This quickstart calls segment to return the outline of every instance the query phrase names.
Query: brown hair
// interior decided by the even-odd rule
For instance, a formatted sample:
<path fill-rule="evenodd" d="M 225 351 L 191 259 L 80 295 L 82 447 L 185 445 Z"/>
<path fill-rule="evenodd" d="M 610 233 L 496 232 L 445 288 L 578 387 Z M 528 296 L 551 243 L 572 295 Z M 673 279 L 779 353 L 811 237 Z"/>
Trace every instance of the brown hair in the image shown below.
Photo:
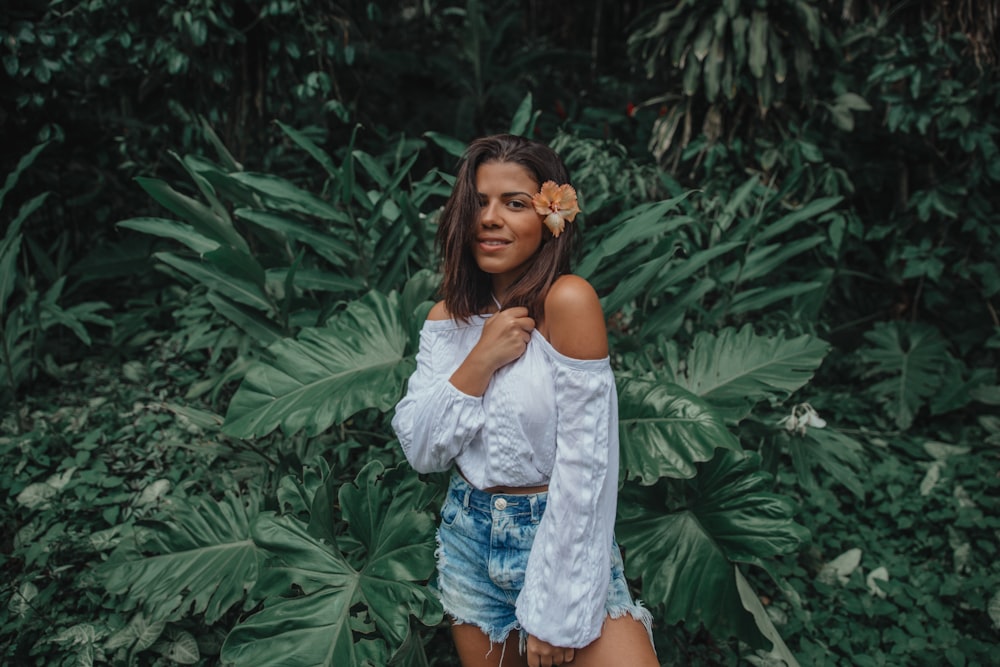
<path fill-rule="evenodd" d="M 550 179 L 559 184 L 569 183 L 569 173 L 560 157 L 546 145 L 514 135 L 502 134 L 480 138 L 472 142 L 465 151 L 452 193 L 444 207 L 437 232 L 437 241 L 443 264 L 442 296 L 450 316 L 465 321 L 472 315 L 483 312 L 492 305 L 490 275 L 479 268 L 471 251 L 481 206 L 476 186 L 476 171 L 483 163 L 508 162 L 522 165 L 539 185 Z M 533 318 L 540 319 L 544 314 L 544 299 L 556 278 L 570 272 L 570 256 L 573 248 L 576 224 L 566 225 L 559 237 L 555 237 L 545 229 L 541 245 L 527 271 L 519 277 L 506 293 L 504 306 L 526 306 Z"/>

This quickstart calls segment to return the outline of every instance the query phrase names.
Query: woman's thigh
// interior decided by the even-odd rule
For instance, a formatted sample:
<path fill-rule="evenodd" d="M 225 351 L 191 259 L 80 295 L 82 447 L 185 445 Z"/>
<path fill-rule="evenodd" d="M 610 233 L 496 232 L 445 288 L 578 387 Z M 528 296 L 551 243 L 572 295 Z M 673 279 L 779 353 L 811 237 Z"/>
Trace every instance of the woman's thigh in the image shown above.
<path fill-rule="evenodd" d="M 645 626 L 630 615 L 626 614 L 618 618 L 607 618 L 604 624 L 601 636 L 589 645 L 576 651 L 574 659 L 569 665 L 573 667 L 605 667 L 609 665 L 627 665 L 631 667 L 659 667 L 660 664 L 656 657 Z"/>
<path fill-rule="evenodd" d="M 576 650 L 574 658 L 568 665 L 572 667 L 606 667 L 610 665 L 627 665 L 631 667 L 660 667 L 645 627 L 641 622 L 627 614 L 618 618 L 607 618 L 600 637 L 586 647 Z M 527 667 L 526 658 L 519 653 L 520 640 L 517 632 L 511 632 L 504 644 L 491 644 L 486 634 L 472 624 L 452 625 L 454 642 L 463 667 Z"/>
<path fill-rule="evenodd" d="M 462 667 L 527 667 L 526 659 L 519 653 L 519 633 L 515 631 L 511 632 L 503 644 L 491 644 L 487 635 L 475 625 L 469 624 L 458 624 L 452 626 L 453 639 L 461 662 Z"/>

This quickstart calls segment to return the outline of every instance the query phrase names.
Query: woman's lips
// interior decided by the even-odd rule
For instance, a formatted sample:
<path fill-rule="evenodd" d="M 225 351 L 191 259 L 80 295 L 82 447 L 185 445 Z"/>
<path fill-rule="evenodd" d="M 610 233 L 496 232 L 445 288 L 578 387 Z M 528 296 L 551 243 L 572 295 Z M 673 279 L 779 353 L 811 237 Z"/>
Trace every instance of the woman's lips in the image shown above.
<path fill-rule="evenodd" d="M 480 239 L 478 242 L 478 246 L 485 252 L 495 252 L 503 249 L 509 246 L 511 242 L 506 240 L 496 239 Z"/>

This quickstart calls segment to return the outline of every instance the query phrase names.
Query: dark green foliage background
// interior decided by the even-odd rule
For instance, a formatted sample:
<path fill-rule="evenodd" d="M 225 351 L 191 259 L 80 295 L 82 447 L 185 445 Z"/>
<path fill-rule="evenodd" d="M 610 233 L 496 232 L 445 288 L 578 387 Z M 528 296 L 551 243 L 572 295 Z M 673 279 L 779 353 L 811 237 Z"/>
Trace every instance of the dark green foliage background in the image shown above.
<path fill-rule="evenodd" d="M 761 565 L 744 571 L 792 653 L 805 665 L 987 665 L 1000 638 L 998 351 L 1000 347 L 1000 3 L 813 0 L 563 2 L 248 0 L 11 0 L 0 15 L 0 240 L 0 484 L 3 522 L 0 651 L 9 664 L 213 664 L 242 650 L 227 633 L 285 583 L 282 568 L 244 562 L 262 581 L 228 593 L 241 603 L 214 613 L 135 615 L 143 600 L 112 594 L 97 565 L 129 556 L 121 544 L 212 497 L 273 518 L 260 525 L 330 548 L 324 559 L 381 583 L 374 547 L 342 518 L 356 475 L 396 480 L 400 457 L 385 420 L 434 283 L 433 214 L 445 198 L 460 147 L 474 136 L 513 128 L 556 146 L 571 167 L 586 210 L 579 268 L 603 296 L 618 368 L 633 408 L 654 378 L 707 403 L 751 455 L 753 492 L 793 511 L 811 538 L 794 553 L 766 549 L 724 561 Z M 248 418 L 286 363 L 307 367 L 311 346 L 334 355 L 311 368 L 320 376 L 350 354 L 392 367 L 330 381 L 335 397 L 364 384 L 349 407 L 323 404 L 304 415 L 280 415 L 263 427 Z M 782 664 L 674 607 L 658 599 L 657 647 L 665 664 Z M 632 451 L 623 458 L 635 466 L 621 523 L 657 520 L 644 503 L 699 513 L 704 467 L 692 481 L 658 470 L 663 461 Z M 450 664 L 450 645 L 419 593 L 408 590 L 415 615 L 431 626 L 399 647 L 398 664 Z M 394 621 L 355 615 L 336 650 L 376 661 L 386 656 L 375 636 Z M 415 523 L 426 523 L 434 492 L 409 477 L 404 485 Z M 806 404 L 828 423 L 798 430 L 778 421 Z M 862 550 L 861 564 L 837 580 L 829 563 L 854 547 Z M 881 598 L 865 580 L 880 565 L 890 570 Z M 391 331 L 357 343 L 350 333 L 372 322 Z M 741 358 L 769 360 L 767 378 L 741 367 Z M 636 557 L 644 576 L 663 563 L 656 552 Z M 335 354 L 322 345 L 327 326 L 346 342 Z M 291 516 L 315 530 L 327 518 L 326 534 L 299 535 Z M 638 591 L 663 589 L 630 572 Z M 719 435 L 689 470 L 724 444 Z M 713 385 L 711 372 L 743 380 Z M 782 523 L 774 543 L 793 535 Z"/>

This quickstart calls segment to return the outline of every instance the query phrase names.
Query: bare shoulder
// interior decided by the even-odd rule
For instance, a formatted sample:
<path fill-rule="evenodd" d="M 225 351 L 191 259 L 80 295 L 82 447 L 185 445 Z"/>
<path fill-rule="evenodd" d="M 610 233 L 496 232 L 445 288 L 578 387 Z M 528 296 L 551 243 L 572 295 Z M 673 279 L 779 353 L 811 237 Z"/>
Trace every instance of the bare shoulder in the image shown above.
<path fill-rule="evenodd" d="M 566 356 L 582 359 L 601 359 L 608 355 L 607 335 L 604 315 L 597 293 L 585 279 L 574 275 L 563 275 L 555 281 L 545 299 L 545 321 L 549 341 L 555 349 Z"/>
<path fill-rule="evenodd" d="M 446 320 L 451 318 L 450 314 L 446 306 L 444 301 L 439 301 L 430 310 L 427 317 L 428 320 Z"/>

